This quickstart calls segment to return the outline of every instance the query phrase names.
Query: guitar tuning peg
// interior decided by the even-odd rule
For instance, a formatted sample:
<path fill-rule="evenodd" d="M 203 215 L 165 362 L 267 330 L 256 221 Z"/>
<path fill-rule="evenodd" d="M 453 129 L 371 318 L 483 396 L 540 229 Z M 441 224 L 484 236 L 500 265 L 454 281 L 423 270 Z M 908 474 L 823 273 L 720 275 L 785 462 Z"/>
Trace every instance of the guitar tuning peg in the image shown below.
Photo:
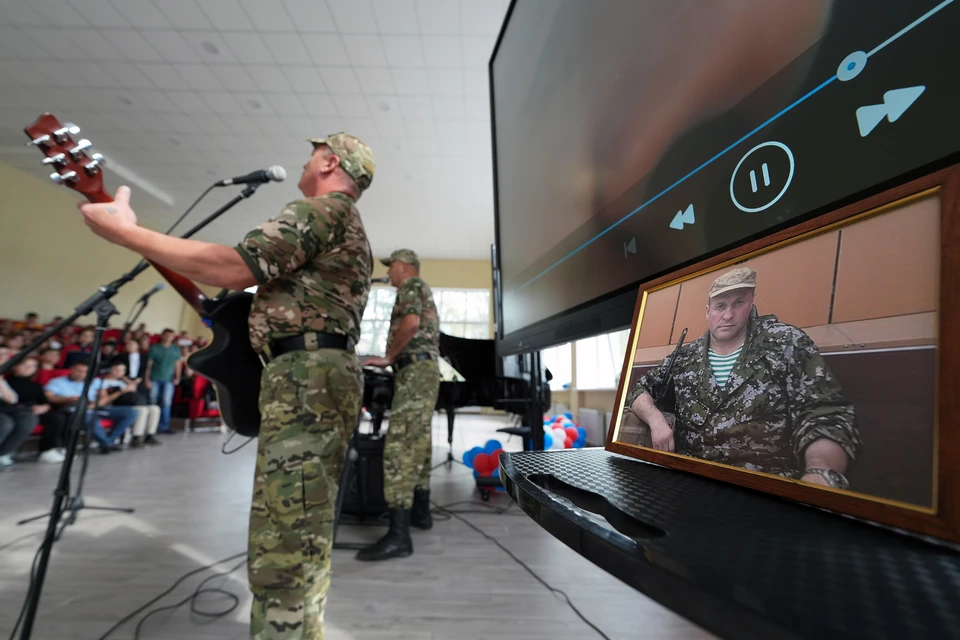
<path fill-rule="evenodd" d="M 61 185 L 67 182 L 71 182 L 72 183 L 77 181 L 77 175 L 75 171 L 71 171 L 64 174 L 54 173 L 50 175 L 50 179 L 57 185 Z"/>
<path fill-rule="evenodd" d="M 100 152 L 95 152 L 90 156 L 93 161 L 99 165 L 106 165 L 107 163 L 106 159 Z"/>
<path fill-rule="evenodd" d="M 66 164 L 66 158 L 64 153 L 59 153 L 53 156 L 46 157 L 42 160 L 42 164 L 47 165 L 53 164 L 64 165 Z"/>
<path fill-rule="evenodd" d="M 81 131 L 79 127 L 72 123 L 66 123 L 63 127 L 53 132 L 54 137 L 61 143 L 67 140 L 67 135 L 75 135 Z"/>
<path fill-rule="evenodd" d="M 34 139 L 29 142 L 25 143 L 25 146 L 40 146 L 49 143 L 51 139 L 50 135 L 45 134 Z"/>
<path fill-rule="evenodd" d="M 91 147 L 92 143 L 86 139 L 82 139 L 72 148 L 69 151 L 74 161 L 78 161 L 83 154 L 83 151 Z"/>
<path fill-rule="evenodd" d="M 96 173 L 100 170 L 100 165 L 107 164 L 102 154 L 98 153 L 94 153 L 90 155 L 91 161 L 84 166 L 89 175 L 92 175 Z"/>

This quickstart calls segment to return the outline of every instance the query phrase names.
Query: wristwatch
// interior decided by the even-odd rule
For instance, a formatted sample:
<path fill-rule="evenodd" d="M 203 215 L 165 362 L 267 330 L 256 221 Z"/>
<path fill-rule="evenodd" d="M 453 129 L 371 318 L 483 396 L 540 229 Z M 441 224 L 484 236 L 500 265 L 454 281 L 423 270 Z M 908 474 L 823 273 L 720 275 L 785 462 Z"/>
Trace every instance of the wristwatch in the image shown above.
<path fill-rule="evenodd" d="M 819 475 L 825 479 L 831 488 L 845 489 L 849 489 L 849 482 L 844 475 L 832 469 L 818 468 L 806 468 L 804 474 L 812 473 Z"/>

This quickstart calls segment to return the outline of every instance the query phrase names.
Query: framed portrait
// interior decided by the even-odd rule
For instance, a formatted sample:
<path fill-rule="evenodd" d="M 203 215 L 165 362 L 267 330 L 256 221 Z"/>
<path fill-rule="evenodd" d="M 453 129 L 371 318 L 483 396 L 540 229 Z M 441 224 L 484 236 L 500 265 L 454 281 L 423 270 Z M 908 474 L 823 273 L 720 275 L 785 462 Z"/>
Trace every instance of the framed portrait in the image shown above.
<path fill-rule="evenodd" d="M 960 539 L 960 285 L 952 279 L 960 276 L 960 165 L 955 165 L 650 282 L 641 288 L 606 445 L 608 450 L 661 465 L 733 483 L 860 518 L 956 542 Z"/>

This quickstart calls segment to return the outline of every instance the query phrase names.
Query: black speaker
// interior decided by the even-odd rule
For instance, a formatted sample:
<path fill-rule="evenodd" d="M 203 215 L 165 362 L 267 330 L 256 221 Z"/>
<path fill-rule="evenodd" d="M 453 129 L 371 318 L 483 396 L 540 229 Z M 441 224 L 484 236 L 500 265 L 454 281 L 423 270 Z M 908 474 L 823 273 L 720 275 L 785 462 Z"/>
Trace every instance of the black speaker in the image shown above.
<path fill-rule="evenodd" d="M 352 465 L 352 473 L 346 474 L 348 484 L 340 490 L 345 491 L 342 509 L 342 515 L 350 516 L 361 519 L 377 519 L 389 510 L 383 494 L 383 456 L 385 439 L 382 435 L 361 434 L 357 433 L 355 443 L 357 455 L 355 460 L 347 460 L 346 464 Z"/>

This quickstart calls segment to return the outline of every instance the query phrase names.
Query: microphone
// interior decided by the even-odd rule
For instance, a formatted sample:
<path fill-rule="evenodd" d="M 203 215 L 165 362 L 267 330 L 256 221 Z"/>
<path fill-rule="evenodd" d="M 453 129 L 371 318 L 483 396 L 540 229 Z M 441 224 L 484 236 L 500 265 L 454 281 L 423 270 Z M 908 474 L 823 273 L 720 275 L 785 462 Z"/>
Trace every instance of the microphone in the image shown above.
<path fill-rule="evenodd" d="M 286 172 L 284 168 L 278 165 L 273 165 L 267 169 L 255 171 L 245 175 L 219 181 L 214 185 L 220 187 L 236 184 L 244 184 L 265 183 L 271 181 L 283 181 L 286 177 Z"/>
<path fill-rule="evenodd" d="M 372 278 L 371 282 L 374 283 L 378 283 L 389 284 L 390 280 L 389 276 L 383 276 L 385 277 L 376 278 Z"/>
<path fill-rule="evenodd" d="M 167 287 L 164 283 L 157 283 L 152 289 L 147 292 L 142 296 L 141 295 L 140 301 L 146 302 L 152 295 Z"/>

